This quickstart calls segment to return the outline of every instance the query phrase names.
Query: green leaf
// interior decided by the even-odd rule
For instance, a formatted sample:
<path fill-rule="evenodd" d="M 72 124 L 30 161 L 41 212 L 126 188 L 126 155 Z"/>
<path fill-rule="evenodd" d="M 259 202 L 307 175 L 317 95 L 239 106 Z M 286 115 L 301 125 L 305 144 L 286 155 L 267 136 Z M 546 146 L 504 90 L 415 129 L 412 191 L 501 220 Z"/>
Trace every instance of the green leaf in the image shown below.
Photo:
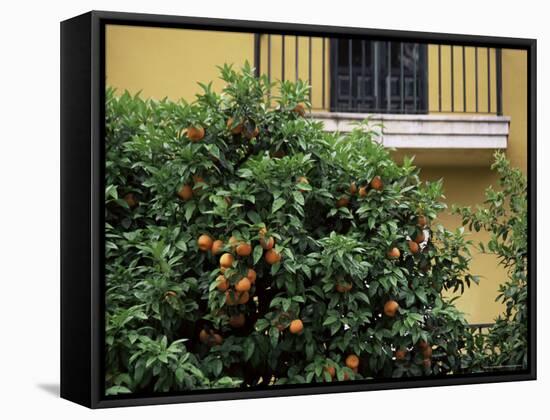
<path fill-rule="evenodd" d="M 256 245 L 253 252 L 253 261 L 255 266 L 261 258 L 263 254 L 263 248 L 260 246 L 262 245 Z"/>
<path fill-rule="evenodd" d="M 278 199 L 274 200 L 272 207 L 272 214 L 275 213 L 281 208 L 285 205 L 286 202 L 287 201 L 281 198 L 276 198 Z"/>
<path fill-rule="evenodd" d="M 293 194 L 294 200 L 299 204 L 302 206 L 305 204 L 304 198 L 301 192 L 297 191 L 294 191 Z"/>

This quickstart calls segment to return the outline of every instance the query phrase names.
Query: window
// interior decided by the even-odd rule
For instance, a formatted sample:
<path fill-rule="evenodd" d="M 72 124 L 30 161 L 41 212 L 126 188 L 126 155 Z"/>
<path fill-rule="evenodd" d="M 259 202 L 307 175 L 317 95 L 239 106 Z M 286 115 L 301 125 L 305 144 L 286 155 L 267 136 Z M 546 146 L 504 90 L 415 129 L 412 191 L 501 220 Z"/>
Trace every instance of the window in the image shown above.
<path fill-rule="evenodd" d="M 426 113 L 428 108 L 427 99 L 427 60 L 426 45 L 410 43 L 372 41 L 349 39 L 331 39 L 331 111 L 342 112 L 397 113 Z"/>

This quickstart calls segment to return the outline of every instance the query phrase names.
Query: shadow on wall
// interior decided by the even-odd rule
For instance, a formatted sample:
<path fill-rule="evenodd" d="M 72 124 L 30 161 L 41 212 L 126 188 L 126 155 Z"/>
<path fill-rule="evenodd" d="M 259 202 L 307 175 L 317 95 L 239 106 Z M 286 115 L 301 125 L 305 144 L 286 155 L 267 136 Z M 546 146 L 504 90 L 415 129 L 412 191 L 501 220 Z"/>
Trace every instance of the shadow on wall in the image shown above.
<path fill-rule="evenodd" d="M 57 383 L 49 383 L 45 384 L 37 384 L 37 387 L 43 391 L 53 396 L 58 397 L 59 397 L 60 393 L 60 385 Z"/>

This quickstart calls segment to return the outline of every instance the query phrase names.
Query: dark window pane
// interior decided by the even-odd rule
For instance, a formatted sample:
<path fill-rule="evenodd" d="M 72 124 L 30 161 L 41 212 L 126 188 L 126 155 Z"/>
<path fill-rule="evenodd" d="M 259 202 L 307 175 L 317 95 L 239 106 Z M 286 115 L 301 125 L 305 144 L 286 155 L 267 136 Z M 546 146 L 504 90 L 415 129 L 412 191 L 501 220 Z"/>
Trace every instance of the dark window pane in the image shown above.
<path fill-rule="evenodd" d="M 426 46 L 408 43 L 338 39 L 332 41 L 333 50 L 337 55 L 333 69 L 332 106 L 334 110 L 354 112 L 407 112 L 412 113 L 427 112 L 427 104 L 425 88 L 426 80 Z"/>

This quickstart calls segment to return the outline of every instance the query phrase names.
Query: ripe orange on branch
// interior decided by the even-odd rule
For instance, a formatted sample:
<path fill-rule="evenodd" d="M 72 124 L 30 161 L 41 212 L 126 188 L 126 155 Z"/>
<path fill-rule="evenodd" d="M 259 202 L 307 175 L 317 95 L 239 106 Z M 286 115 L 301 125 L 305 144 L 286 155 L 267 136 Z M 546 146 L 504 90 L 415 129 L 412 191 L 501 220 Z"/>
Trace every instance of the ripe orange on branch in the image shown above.
<path fill-rule="evenodd" d="M 129 193 L 124 196 L 124 200 L 131 209 L 137 206 L 138 204 L 138 202 L 134 194 L 133 193 Z"/>
<path fill-rule="evenodd" d="M 243 125 L 244 124 L 240 123 L 234 126 L 234 120 L 231 116 L 227 121 L 227 127 L 231 132 L 233 134 L 241 134 L 243 130 Z"/>
<path fill-rule="evenodd" d="M 252 248 L 250 244 L 248 243 L 243 242 L 236 246 L 236 252 L 238 256 L 244 257 L 249 256 L 252 252 Z"/>
<path fill-rule="evenodd" d="M 226 268 L 228 268 L 232 266 L 234 261 L 234 257 L 230 254 L 228 253 L 224 253 L 220 258 L 220 266 Z"/>
<path fill-rule="evenodd" d="M 265 257 L 265 261 L 270 265 L 273 265 L 281 261 L 281 255 L 274 249 L 269 249 L 265 254 L 264 259 Z"/>
<path fill-rule="evenodd" d="M 419 252 L 420 248 L 418 243 L 414 241 L 410 240 L 407 242 L 409 250 L 412 254 L 416 254 Z"/>
<path fill-rule="evenodd" d="M 397 360 L 401 361 L 405 360 L 407 354 L 407 350 L 405 349 L 399 349 L 395 352 L 395 356 Z"/>
<path fill-rule="evenodd" d="M 294 107 L 293 111 L 298 114 L 302 117 L 304 117 L 306 112 L 305 110 L 305 106 L 303 103 L 299 103 Z"/>
<path fill-rule="evenodd" d="M 198 247 L 201 251 L 205 252 L 211 249 L 213 245 L 213 241 L 212 238 L 208 235 L 204 234 L 199 237 L 197 242 L 198 246 Z"/>
<path fill-rule="evenodd" d="M 431 358 L 433 351 L 431 346 L 426 346 L 426 347 L 422 349 L 422 354 L 425 359 L 430 358 Z"/>
<path fill-rule="evenodd" d="M 421 231 L 423 230 L 419 231 L 415 237 L 414 241 L 418 244 L 423 243 L 425 240 L 425 235 L 423 231 Z"/>
<path fill-rule="evenodd" d="M 219 275 L 216 280 L 217 284 L 216 286 L 219 291 L 224 292 L 229 288 L 229 282 L 225 276 L 223 275 Z"/>
<path fill-rule="evenodd" d="M 346 207 L 349 205 L 349 201 L 350 201 L 348 197 L 344 195 L 345 196 L 342 196 L 337 200 L 336 205 L 337 208 Z"/>
<path fill-rule="evenodd" d="M 187 133 L 186 134 L 189 140 L 193 142 L 195 142 L 199 141 L 203 139 L 205 135 L 205 131 L 203 127 L 198 126 L 198 127 L 193 126 L 189 126 L 187 129 Z"/>
<path fill-rule="evenodd" d="M 255 284 L 255 280 L 256 282 L 257 275 L 256 271 L 250 268 L 247 273 L 247 277 L 249 280 L 251 284 Z"/>
<path fill-rule="evenodd" d="M 246 321 L 245 315 L 243 313 L 239 313 L 239 314 L 232 315 L 229 320 L 229 325 L 233 328 L 239 328 L 243 327 Z"/>
<path fill-rule="evenodd" d="M 396 247 L 394 247 L 390 249 L 387 254 L 388 258 L 393 259 L 397 259 L 399 258 L 401 254 L 398 248 Z"/>
<path fill-rule="evenodd" d="M 178 192 L 178 196 L 183 200 L 186 201 L 190 200 L 193 196 L 193 191 L 192 187 L 188 184 L 186 184 L 182 186 Z"/>
<path fill-rule="evenodd" d="M 274 247 L 275 243 L 275 241 L 273 237 L 268 238 L 267 240 L 263 237 L 261 237 L 260 240 L 260 244 L 264 250 L 270 250 Z"/>
<path fill-rule="evenodd" d="M 298 335 L 296 334 L 301 334 L 304 328 L 303 323 L 300 319 L 296 319 L 290 322 L 289 331 L 293 334 Z"/>
<path fill-rule="evenodd" d="M 390 300 L 385 303 L 384 308 L 384 314 L 389 317 L 391 318 L 395 317 L 399 308 L 399 304 L 395 301 L 394 300 Z"/>
<path fill-rule="evenodd" d="M 354 354 L 351 354 L 347 356 L 345 362 L 346 366 L 351 369 L 357 369 L 359 365 L 359 361 L 360 363 L 358 356 Z"/>
<path fill-rule="evenodd" d="M 251 283 L 249 279 L 247 277 L 243 277 L 242 279 L 237 282 L 235 286 L 235 290 L 238 292 L 247 292 L 249 291 L 251 287 Z"/>
<path fill-rule="evenodd" d="M 334 366 L 333 366 L 328 365 L 324 367 L 324 372 L 327 372 L 331 378 L 331 379 L 335 379 L 334 378 L 336 374 L 336 371 Z"/>
<path fill-rule="evenodd" d="M 221 240 L 215 240 L 212 245 L 211 250 L 211 251 L 213 255 L 217 255 L 221 253 L 223 249 L 224 245 L 223 241 Z"/>
<path fill-rule="evenodd" d="M 371 188 L 378 191 L 382 191 L 384 184 L 380 176 L 376 176 L 371 180 L 370 184 Z"/>
<path fill-rule="evenodd" d="M 428 225 L 428 220 L 426 216 L 424 215 L 419 215 L 417 218 L 417 225 L 422 228 Z"/>

